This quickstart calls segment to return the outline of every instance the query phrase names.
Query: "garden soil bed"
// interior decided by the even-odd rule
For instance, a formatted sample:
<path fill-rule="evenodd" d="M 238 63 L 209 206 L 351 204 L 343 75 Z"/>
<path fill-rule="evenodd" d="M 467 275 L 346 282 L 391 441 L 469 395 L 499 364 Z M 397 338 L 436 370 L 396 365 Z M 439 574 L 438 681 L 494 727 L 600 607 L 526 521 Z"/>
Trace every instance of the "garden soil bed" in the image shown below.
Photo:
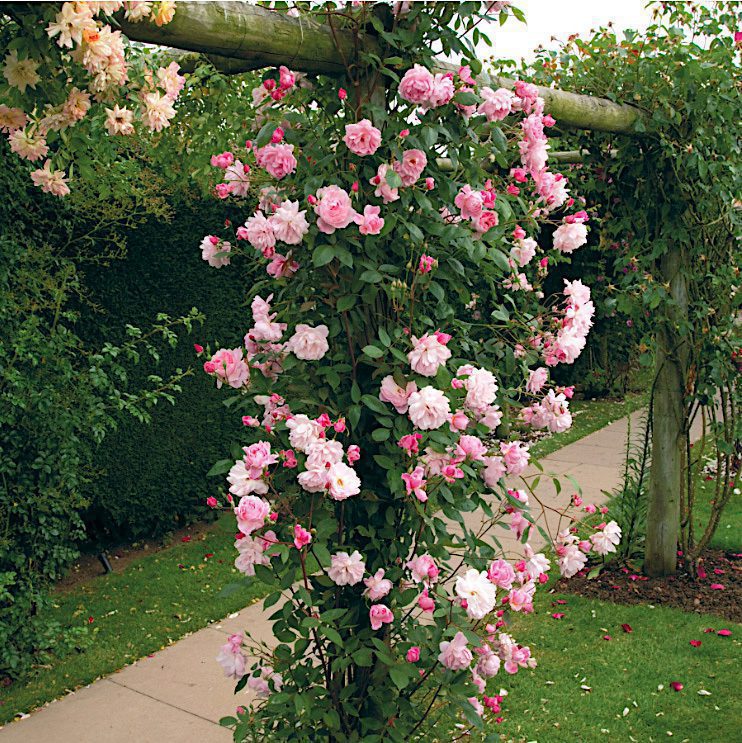
<path fill-rule="evenodd" d="M 588 579 L 586 574 L 559 581 L 556 587 L 559 591 L 621 604 L 647 604 L 680 608 L 684 611 L 717 615 L 736 622 L 742 622 L 742 554 L 712 550 L 707 553 L 702 565 L 705 576 L 694 579 L 682 568 L 676 576 L 664 578 L 646 578 L 639 570 L 635 572 L 627 567 L 612 566 L 604 569 L 596 578 Z"/>

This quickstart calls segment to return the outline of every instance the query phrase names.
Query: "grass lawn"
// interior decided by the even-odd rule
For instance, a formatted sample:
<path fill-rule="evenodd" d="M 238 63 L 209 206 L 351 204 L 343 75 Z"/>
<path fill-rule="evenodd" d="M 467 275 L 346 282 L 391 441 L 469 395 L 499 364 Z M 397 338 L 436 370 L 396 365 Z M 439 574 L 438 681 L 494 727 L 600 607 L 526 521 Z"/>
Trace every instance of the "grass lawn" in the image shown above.
<path fill-rule="evenodd" d="M 698 615 L 667 608 L 640 606 L 622 606 L 565 594 L 544 595 L 534 616 L 519 618 L 513 629 L 516 639 L 531 646 L 539 665 L 534 672 L 520 671 L 516 676 L 497 678 L 510 691 L 504 707 L 506 718 L 499 730 L 506 740 L 545 743 L 608 741 L 656 741 L 669 739 L 699 743 L 729 743 L 740 740 L 740 721 L 742 714 L 738 684 L 742 627 L 711 615 Z M 732 630 L 731 638 L 703 632 L 709 627 Z M 685 688 L 676 693 L 669 684 L 679 680 Z M 567 604 L 553 606 L 549 602 L 562 598 Z M 552 619 L 554 611 L 566 614 L 563 619 Z M 690 646 L 690 640 L 701 640 L 701 647 Z M 627 634 L 620 625 L 629 624 L 633 631 Z"/>
<path fill-rule="evenodd" d="M 742 496 L 734 493 L 722 513 L 718 527 L 710 542 L 710 548 L 726 550 L 742 550 Z M 715 480 L 708 481 L 702 476 L 698 476 L 696 487 L 696 503 L 694 509 L 696 539 L 700 539 L 709 521 L 711 506 L 710 502 L 715 494 Z"/>
<path fill-rule="evenodd" d="M 576 400 L 570 403 L 570 410 L 573 415 L 573 426 L 567 431 L 561 434 L 548 437 L 541 440 L 531 447 L 531 453 L 536 458 L 543 457 L 604 427 L 609 423 L 623 417 L 640 408 L 646 404 L 646 394 L 629 392 L 624 400 Z"/>
<path fill-rule="evenodd" d="M 101 676 L 115 671 L 143 656 L 155 652 L 188 633 L 195 631 L 245 606 L 266 593 L 262 585 L 255 583 L 225 596 L 219 595 L 224 586 L 235 583 L 240 576 L 233 567 L 235 552 L 233 545 L 234 517 L 226 514 L 204 533 L 134 561 L 121 572 L 99 577 L 54 595 L 53 617 L 61 626 L 81 628 L 76 646 L 52 658 L 25 683 L 18 682 L 0 692 L 0 724 Z"/>

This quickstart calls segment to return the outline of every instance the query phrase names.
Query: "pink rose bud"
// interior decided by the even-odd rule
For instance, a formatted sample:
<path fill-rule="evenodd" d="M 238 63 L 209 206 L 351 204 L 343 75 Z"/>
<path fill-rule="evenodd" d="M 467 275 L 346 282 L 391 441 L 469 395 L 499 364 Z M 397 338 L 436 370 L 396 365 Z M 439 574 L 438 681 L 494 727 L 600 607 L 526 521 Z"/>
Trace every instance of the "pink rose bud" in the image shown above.
<path fill-rule="evenodd" d="M 249 150 L 252 148 L 252 140 L 248 139 L 245 143 L 245 147 L 248 151 Z"/>
<path fill-rule="evenodd" d="M 408 129 L 404 129 L 400 132 L 399 136 L 402 138 L 406 138 L 410 133 L 410 130 Z"/>
<path fill-rule="evenodd" d="M 460 379 L 456 378 L 454 378 L 451 383 L 451 387 L 454 389 L 460 389 L 464 387 L 464 381 Z"/>
<path fill-rule="evenodd" d="M 427 190 L 433 190 L 435 187 L 435 179 L 431 177 L 426 177 L 425 182 L 425 186 Z"/>
<path fill-rule="evenodd" d="M 547 115 L 543 117 L 542 122 L 543 120 L 543 125 L 547 127 L 551 127 L 555 125 L 556 121 L 552 116 L 547 114 Z"/>
<path fill-rule="evenodd" d="M 540 573 L 538 577 L 539 582 L 540 584 L 544 584 L 548 582 L 548 575 L 545 573 Z"/>
<path fill-rule="evenodd" d="M 598 510 L 594 504 L 587 504 L 584 509 L 586 513 L 593 514 Z"/>
<path fill-rule="evenodd" d="M 589 553 L 592 548 L 592 543 L 588 540 L 581 540 L 578 545 L 580 550 L 584 553 Z"/>
<path fill-rule="evenodd" d="M 340 418 L 333 426 L 335 432 L 340 433 L 344 432 L 346 428 L 346 424 L 344 418 Z"/>
<path fill-rule="evenodd" d="M 352 192 L 354 193 L 358 193 L 359 189 L 359 185 L 358 181 L 354 181 L 351 187 Z"/>
<path fill-rule="evenodd" d="M 360 449 L 358 445 L 350 445 L 347 449 L 347 456 L 348 462 L 352 464 L 360 459 Z"/>
<path fill-rule="evenodd" d="M 525 238 L 526 237 L 526 233 L 523 229 L 523 228 L 518 225 L 517 225 L 513 231 L 513 236 L 516 240 Z"/>
<path fill-rule="evenodd" d="M 268 79 L 263 82 L 263 84 L 264 88 L 269 92 L 274 90 L 276 86 L 276 81 L 272 79 Z"/>
<path fill-rule="evenodd" d="M 204 368 L 205 373 L 209 374 L 213 374 L 215 372 L 216 366 L 213 362 L 209 361 L 208 361 L 204 363 L 203 370 Z"/>
<path fill-rule="evenodd" d="M 542 268 L 546 268 L 548 265 L 548 258 L 544 257 L 546 258 L 542 258 L 539 263 Z"/>
<path fill-rule="evenodd" d="M 269 515 L 270 522 L 271 521 L 275 523 L 278 519 L 278 513 L 276 512 L 271 512 Z"/>
<path fill-rule="evenodd" d="M 194 343 L 194 348 L 197 353 L 202 353 L 204 349 L 200 344 Z"/>
<path fill-rule="evenodd" d="M 513 184 L 509 184 L 506 189 L 507 193 L 511 195 L 518 196 L 520 193 L 520 189 L 516 186 Z"/>
<path fill-rule="evenodd" d="M 271 138 L 271 142 L 275 144 L 279 143 L 283 140 L 285 131 L 281 127 L 277 127 L 274 131 Z"/>
<path fill-rule="evenodd" d="M 206 503 L 209 507 L 213 508 L 217 508 L 218 503 L 217 499 L 213 496 L 211 496 L 206 499 Z"/>
<path fill-rule="evenodd" d="M 413 646 L 407 651 L 406 656 L 406 660 L 411 663 L 415 663 L 419 661 L 420 655 L 420 648 L 417 646 Z"/>
<path fill-rule="evenodd" d="M 307 200 L 310 205 L 314 205 L 317 204 L 317 199 L 314 195 L 310 194 L 307 198 Z"/>
<path fill-rule="evenodd" d="M 340 88 L 338 91 L 338 98 L 342 101 L 344 101 L 347 97 L 347 92 L 344 88 Z"/>

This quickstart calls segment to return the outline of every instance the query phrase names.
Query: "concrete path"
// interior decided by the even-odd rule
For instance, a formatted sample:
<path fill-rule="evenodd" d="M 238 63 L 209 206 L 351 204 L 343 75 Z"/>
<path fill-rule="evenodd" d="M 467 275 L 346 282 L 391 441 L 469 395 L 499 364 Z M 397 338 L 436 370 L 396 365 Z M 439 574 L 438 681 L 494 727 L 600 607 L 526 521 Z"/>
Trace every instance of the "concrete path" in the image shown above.
<path fill-rule="evenodd" d="M 257 603 L 185 638 L 150 657 L 144 658 L 110 676 L 54 702 L 23 719 L 0 729 L 0 743 L 166 743 L 173 741 L 208 743 L 230 743 L 230 731 L 217 725 L 220 718 L 234 713 L 236 705 L 248 703 L 247 691 L 233 696 L 233 682 L 224 678 L 215 658 L 227 635 L 248 628 L 256 641 L 271 641 L 271 626 Z M 565 506 L 575 489 L 566 477 L 571 476 L 582 488 L 584 502 L 600 504 L 606 499 L 602 491 L 610 491 L 620 483 L 629 418 L 623 418 L 541 460 L 544 472 L 559 476 L 563 488 L 558 497 L 550 477 L 543 476 L 537 489 L 538 497 L 558 508 Z M 507 551 L 515 553 L 518 547 L 507 530 L 499 529 L 498 537 Z M 640 412 L 631 415 L 632 431 L 639 431 Z M 548 517 L 545 524 L 552 533 L 556 524 Z M 534 534 L 532 540 L 534 546 L 542 541 Z"/>

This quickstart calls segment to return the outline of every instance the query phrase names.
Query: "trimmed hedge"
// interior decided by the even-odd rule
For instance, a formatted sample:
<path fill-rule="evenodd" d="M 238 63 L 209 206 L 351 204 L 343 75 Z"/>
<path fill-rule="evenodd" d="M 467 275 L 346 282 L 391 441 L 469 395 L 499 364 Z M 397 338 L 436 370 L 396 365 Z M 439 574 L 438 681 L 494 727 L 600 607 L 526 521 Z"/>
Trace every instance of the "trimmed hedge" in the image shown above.
<path fill-rule="evenodd" d="M 241 422 L 223 406 L 223 399 L 201 371 L 203 361 L 198 359 L 191 343 L 184 343 L 163 352 L 157 372 L 163 374 L 178 367 L 193 368 L 173 406 L 161 405 L 152 411 L 152 422 L 144 425 L 130 418 L 122 419 L 117 430 L 109 435 L 95 454 L 96 471 L 89 494 L 92 504 L 85 516 L 89 537 L 92 543 L 119 543 L 133 539 L 154 537 L 192 521 L 211 517 L 204 499 L 215 492 L 216 482 L 205 474 L 235 438 Z M 204 346 L 218 342 L 239 346 L 243 339 L 232 337 L 235 327 L 249 327 L 248 293 L 251 280 L 243 265 L 214 269 L 200 259 L 199 244 L 204 234 L 218 231 L 224 217 L 224 205 L 207 202 L 174 206 L 175 220 L 169 224 L 151 221 L 128 235 L 125 260 L 87 271 L 86 280 L 92 299 L 104 312 L 87 313 L 84 332 L 88 343 L 95 346 L 106 340 L 117 342 L 126 324 L 145 325 L 161 310 L 177 316 L 195 306 L 207 316 L 204 324 L 191 339 Z"/>

